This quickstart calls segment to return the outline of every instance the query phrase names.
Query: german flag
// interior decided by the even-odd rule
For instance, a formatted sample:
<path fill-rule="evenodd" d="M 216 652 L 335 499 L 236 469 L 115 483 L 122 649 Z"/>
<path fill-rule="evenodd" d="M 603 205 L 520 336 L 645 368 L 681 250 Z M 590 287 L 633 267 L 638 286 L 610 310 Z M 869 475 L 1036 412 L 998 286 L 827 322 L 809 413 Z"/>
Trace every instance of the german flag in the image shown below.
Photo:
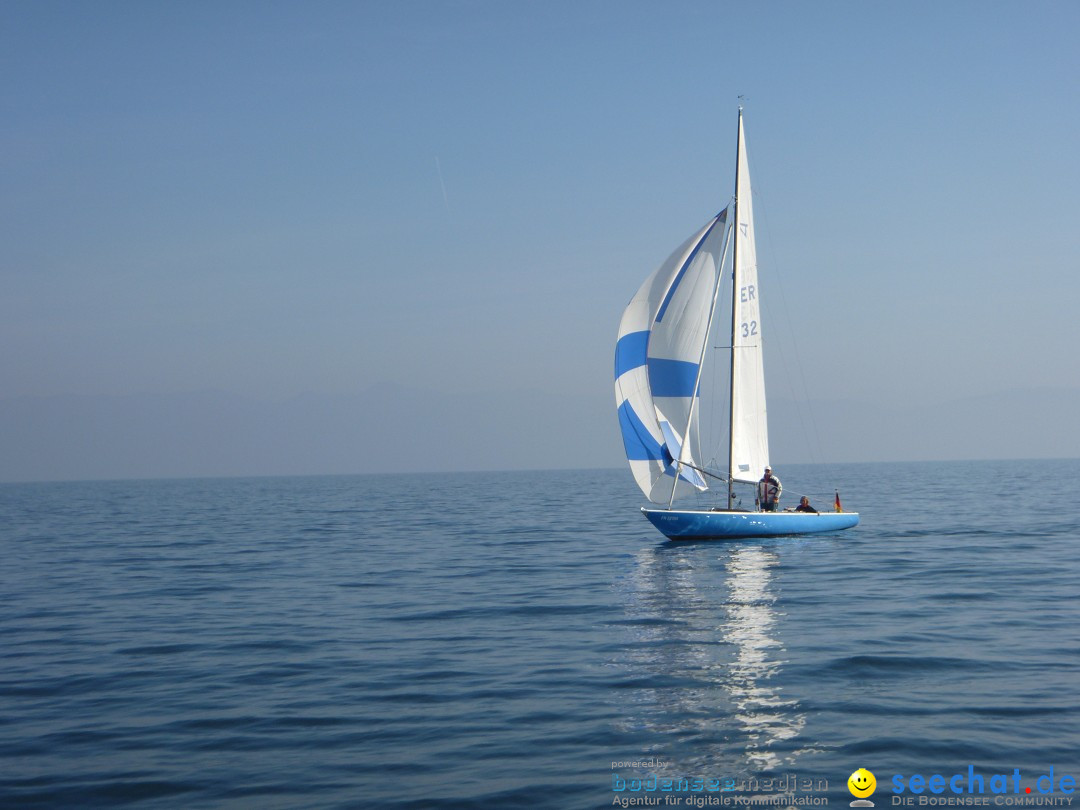
<path fill-rule="evenodd" d="M 838 491 L 836 491 L 835 500 L 835 511 L 839 513 L 843 512 L 843 510 L 839 496 Z"/>

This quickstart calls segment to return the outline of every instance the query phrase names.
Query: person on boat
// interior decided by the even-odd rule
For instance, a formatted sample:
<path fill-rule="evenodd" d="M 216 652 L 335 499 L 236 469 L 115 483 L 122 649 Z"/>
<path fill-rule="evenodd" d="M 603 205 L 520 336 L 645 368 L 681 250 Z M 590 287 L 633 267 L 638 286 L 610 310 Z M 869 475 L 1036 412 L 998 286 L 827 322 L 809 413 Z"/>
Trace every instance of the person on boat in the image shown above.
<path fill-rule="evenodd" d="M 812 507 L 807 496 L 802 496 L 799 504 L 794 510 L 798 512 L 818 513 L 818 510 Z"/>
<path fill-rule="evenodd" d="M 778 504 L 782 491 L 782 485 L 778 478 L 773 475 L 770 467 L 766 467 L 764 471 L 764 475 L 758 484 L 758 501 L 761 511 L 772 512 L 777 510 Z"/>

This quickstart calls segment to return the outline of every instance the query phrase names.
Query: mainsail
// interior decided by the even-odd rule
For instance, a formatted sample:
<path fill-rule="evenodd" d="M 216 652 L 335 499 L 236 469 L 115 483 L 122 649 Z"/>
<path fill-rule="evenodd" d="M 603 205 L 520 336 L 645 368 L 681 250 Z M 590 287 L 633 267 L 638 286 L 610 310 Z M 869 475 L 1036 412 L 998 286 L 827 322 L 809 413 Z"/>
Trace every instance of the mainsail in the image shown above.
<path fill-rule="evenodd" d="M 620 325 L 615 356 L 615 394 L 626 455 L 638 485 L 651 501 L 664 504 L 675 498 L 708 488 L 694 455 L 698 445 L 696 422 L 691 419 L 692 411 L 696 413 L 702 349 L 707 335 L 720 268 L 727 217 L 727 208 L 680 246 L 644 283 L 625 310 Z"/>
<path fill-rule="evenodd" d="M 766 405 L 763 367 L 762 334 L 751 187 L 741 115 L 739 116 L 738 145 L 734 270 L 731 414 L 730 476 L 734 481 L 758 482 L 769 462 Z"/>

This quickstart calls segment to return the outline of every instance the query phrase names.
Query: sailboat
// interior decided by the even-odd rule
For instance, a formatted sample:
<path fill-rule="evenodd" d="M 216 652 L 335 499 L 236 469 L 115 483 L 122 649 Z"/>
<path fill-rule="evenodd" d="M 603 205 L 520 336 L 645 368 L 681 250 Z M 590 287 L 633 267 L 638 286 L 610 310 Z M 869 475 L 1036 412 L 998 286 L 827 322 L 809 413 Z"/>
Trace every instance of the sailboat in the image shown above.
<path fill-rule="evenodd" d="M 694 540 L 793 535 L 838 531 L 858 525 L 858 513 L 841 511 L 838 493 L 833 512 L 762 511 L 737 508 L 734 484 L 756 484 L 770 465 L 753 210 L 741 106 L 738 118 L 735 195 L 731 203 L 688 239 L 645 281 L 622 314 L 615 354 L 615 394 L 624 447 L 635 480 L 648 499 L 664 508 L 641 508 L 646 518 L 669 539 Z M 722 285 L 722 275 L 731 246 L 731 322 L 728 448 L 727 473 L 710 472 L 699 461 L 702 373 Z M 674 500 L 710 489 L 710 480 L 727 483 L 727 505 L 705 509 L 675 509 Z"/>

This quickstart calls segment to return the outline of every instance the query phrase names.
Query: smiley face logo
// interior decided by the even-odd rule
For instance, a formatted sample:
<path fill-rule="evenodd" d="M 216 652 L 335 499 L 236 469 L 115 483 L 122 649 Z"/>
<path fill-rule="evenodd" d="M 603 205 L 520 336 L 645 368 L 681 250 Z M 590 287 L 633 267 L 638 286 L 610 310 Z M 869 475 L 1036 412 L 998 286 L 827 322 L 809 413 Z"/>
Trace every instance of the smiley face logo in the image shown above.
<path fill-rule="evenodd" d="M 868 797 L 876 790 L 876 780 L 873 773 L 864 768 L 860 768 L 852 773 L 848 780 L 848 788 L 852 795 L 861 799 Z"/>

